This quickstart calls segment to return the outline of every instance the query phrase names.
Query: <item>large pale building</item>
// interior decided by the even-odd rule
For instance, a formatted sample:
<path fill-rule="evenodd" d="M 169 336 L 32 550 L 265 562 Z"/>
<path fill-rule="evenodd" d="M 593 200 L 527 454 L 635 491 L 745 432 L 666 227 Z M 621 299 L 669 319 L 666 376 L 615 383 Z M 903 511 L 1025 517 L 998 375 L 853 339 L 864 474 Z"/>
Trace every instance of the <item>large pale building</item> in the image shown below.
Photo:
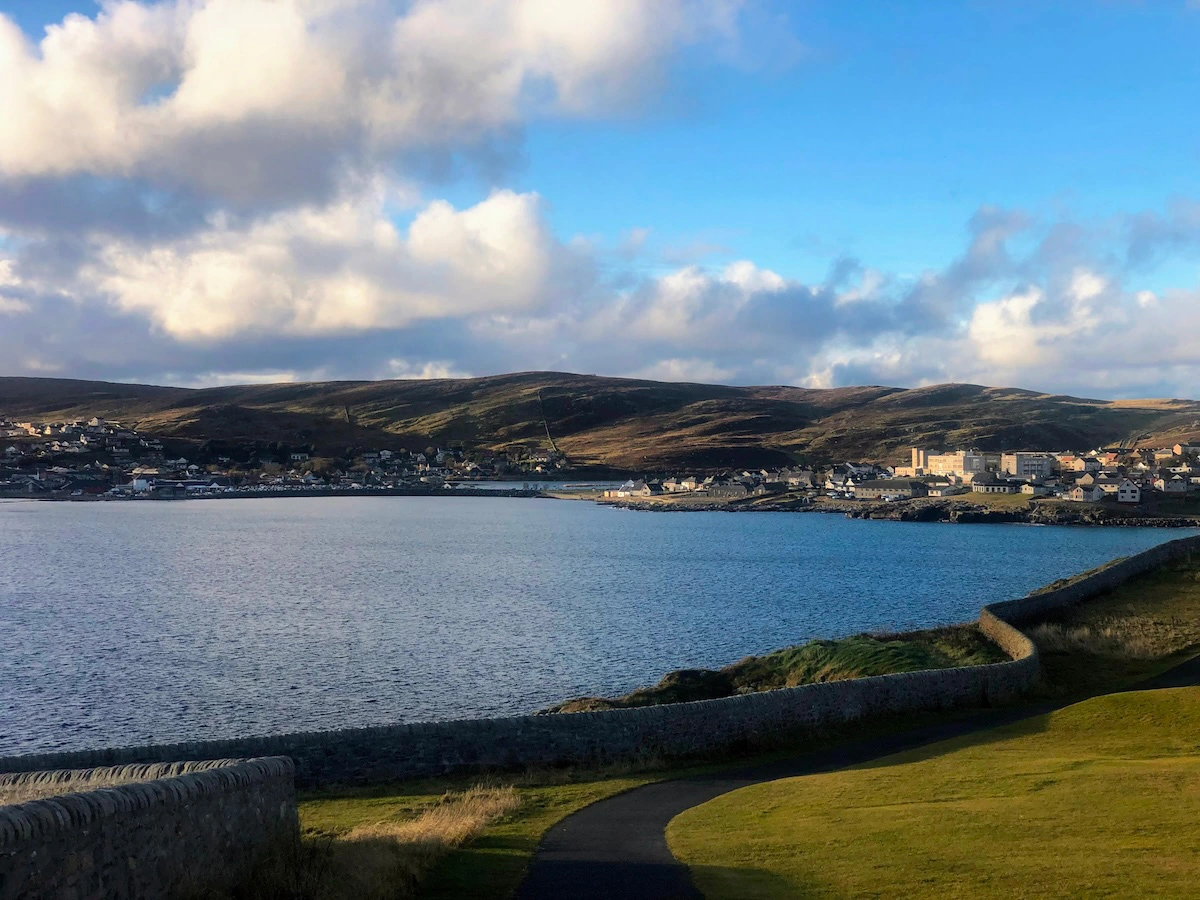
<path fill-rule="evenodd" d="M 982 473 L 986 470 L 986 460 L 983 454 L 973 451 L 937 452 L 919 448 L 912 448 L 912 475 L 954 476 L 967 477 Z"/>
<path fill-rule="evenodd" d="M 1052 455 L 1044 453 L 1015 452 L 1002 454 L 1000 466 L 1001 471 L 1006 474 L 1026 478 L 1048 478 L 1056 471 L 1058 460 Z"/>

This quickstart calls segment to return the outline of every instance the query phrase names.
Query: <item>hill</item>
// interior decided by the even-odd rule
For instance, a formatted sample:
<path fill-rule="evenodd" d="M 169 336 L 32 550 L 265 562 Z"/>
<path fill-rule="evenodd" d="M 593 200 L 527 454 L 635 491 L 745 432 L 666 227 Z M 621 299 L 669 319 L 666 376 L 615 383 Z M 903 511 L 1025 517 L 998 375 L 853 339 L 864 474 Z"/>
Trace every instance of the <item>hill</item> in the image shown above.
<path fill-rule="evenodd" d="M 0 377 L 0 418 L 59 420 L 97 415 L 170 438 L 198 443 L 210 439 L 280 441 L 333 449 L 349 446 L 410 447 L 462 445 L 500 450 L 516 446 L 548 448 L 550 439 L 576 463 L 634 471 L 692 467 L 754 466 L 837 460 L 901 461 L 911 445 L 981 448 L 1083 448 L 1117 444 L 1163 445 L 1200 438 L 1200 403 L 1188 400 L 1102 401 L 961 383 L 909 389 L 873 386 L 821 390 L 782 386 L 739 387 L 650 381 L 558 373 L 521 373 L 468 379 L 295 383 L 194 389 L 41 378 Z"/>

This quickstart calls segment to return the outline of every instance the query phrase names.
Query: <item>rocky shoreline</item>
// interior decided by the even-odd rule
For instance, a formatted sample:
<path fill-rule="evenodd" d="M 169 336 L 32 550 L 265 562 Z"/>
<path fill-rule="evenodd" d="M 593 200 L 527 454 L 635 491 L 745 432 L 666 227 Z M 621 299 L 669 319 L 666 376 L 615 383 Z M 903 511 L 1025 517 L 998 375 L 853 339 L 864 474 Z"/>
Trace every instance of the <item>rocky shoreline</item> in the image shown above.
<path fill-rule="evenodd" d="M 668 504 L 644 501 L 597 501 L 626 509 L 662 512 L 718 511 L 729 512 L 784 512 L 841 513 L 849 518 L 915 522 L 940 522 L 961 524 L 1006 523 L 1041 525 L 1067 525 L 1091 527 L 1149 527 L 1182 528 L 1200 527 L 1200 517 L 1168 515 L 1134 515 L 1123 509 L 1113 510 L 1093 505 L 1082 505 L 1077 509 L 1059 503 L 1033 502 L 1027 509 L 1000 509 L 962 499 L 915 499 L 890 502 L 856 501 L 833 501 L 804 505 L 788 501 L 747 503 L 742 501 L 677 504 Z"/>

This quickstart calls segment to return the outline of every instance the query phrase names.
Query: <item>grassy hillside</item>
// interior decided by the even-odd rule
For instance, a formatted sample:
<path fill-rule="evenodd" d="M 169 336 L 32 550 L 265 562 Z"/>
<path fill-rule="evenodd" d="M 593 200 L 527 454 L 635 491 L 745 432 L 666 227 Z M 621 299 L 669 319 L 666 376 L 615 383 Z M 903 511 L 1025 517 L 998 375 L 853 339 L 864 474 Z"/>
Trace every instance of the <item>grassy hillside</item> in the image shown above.
<path fill-rule="evenodd" d="M 771 465 L 851 459 L 900 461 L 910 445 L 1001 447 L 1085 447 L 1138 441 L 1157 445 L 1200 437 L 1200 402 L 1178 400 L 1099 401 L 972 385 L 944 385 L 922 388 L 857 387 L 817 390 L 789 387 L 742 387 L 658 382 L 556 373 L 525 373 L 474 379 L 249 385 L 196 390 L 54 379 L 0 378 L 0 417 L 55 419 L 99 415 L 182 440 L 243 439 L 310 443 L 331 449 L 353 444 L 387 447 L 463 444 L 483 448 L 548 447 L 546 428 L 559 448 L 577 462 L 631 470 Z"/>
<path fill-rule="evenodd" d="M 668 840 L 675 855 L 690 865 L 699 888 L 708 899 L 865 896 L 942 897 L 1092 896 L 1193 897 L 1200 874 L 1200 757 L 1195 754 L 1195 734 L 1200 725 L 1200 689 L 1183 689 L 1107 695 L 1011 726 L 939 744 L 844 771 L 768 783 L 739 790 L 681 814 L 668 826 Z"/>

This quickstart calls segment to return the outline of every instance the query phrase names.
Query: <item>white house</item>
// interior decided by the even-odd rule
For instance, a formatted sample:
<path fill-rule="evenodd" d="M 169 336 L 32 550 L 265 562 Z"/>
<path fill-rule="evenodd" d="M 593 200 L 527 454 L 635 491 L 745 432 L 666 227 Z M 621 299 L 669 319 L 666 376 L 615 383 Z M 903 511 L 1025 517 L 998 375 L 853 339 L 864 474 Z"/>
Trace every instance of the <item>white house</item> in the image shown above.
<path fill-rule="evenodd" d="M 1122 480 L 1118 488 L 1117 495 L 1118 502 L 1125 503 L 1132 503 L 1136 504 L 1141 502 L 1141 487 L 1127 478 Z"/>

